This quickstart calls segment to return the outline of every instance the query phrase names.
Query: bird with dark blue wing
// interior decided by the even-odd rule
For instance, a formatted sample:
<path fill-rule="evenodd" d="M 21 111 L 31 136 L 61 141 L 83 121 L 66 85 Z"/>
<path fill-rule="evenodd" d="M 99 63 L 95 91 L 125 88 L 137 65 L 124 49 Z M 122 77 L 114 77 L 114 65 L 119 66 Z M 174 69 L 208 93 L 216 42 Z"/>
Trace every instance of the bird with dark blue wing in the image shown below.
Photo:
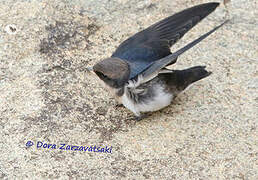
<path fill-rule="evenodd" d="M 179 55 L 180 55 L 197 44 L 223 25 L 223 23 L 185 46 L 174 53 L 171 54 L 170 47 L 178 41 L 187 32 L 208 15 L 216 9 L 219 3 L 206 3 L 189 8 L 164 19 L 142 31 L 137 33 L 123 42 L 119 46 L 110 58 L 104 59 L 93 66 L 93 70 L 106 87 L 118 101 L 121 104 L 133 112 L 138 121 L 144 117 L 140 112 L 147 112 L 156 111 L 168 106 L 175 97 L 187 87 L 191 84 L 210 75 L 212 73 L 205 70 L 205 66 L 197 66 L 182 70 L 172 70 L 165 68 L 168 66 L 176 62 Z"/>

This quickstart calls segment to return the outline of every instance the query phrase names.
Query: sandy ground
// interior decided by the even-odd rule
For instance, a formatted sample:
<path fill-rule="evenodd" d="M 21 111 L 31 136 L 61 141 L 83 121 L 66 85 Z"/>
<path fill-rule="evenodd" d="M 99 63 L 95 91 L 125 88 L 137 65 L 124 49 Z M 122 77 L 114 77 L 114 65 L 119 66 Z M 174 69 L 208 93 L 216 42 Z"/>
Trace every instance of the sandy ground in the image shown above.
<path fill-rule="evenodd" d="M 87 73 L 85 68 L 110 55 L 121 42 L 138 31 L 174 13 L 197 4 L 208 2 L 207 0 L 93 0 L 51 0 L 47 1 L 35 0 L 2 0 L 0 6 L 0 151 L 0 179 L 254 179 L 258 179 L 258 137 L 257 132 L 258 106 L 258 3 L 254 0 L 232 0 L 227 9 L 221 4 L 216 11 L 190 31 L 185 37 L 172 48 L 173 51 L 208 31 L 229 17 L 232 21 L 200 44 L 180 57 L 177 64 L 171 68 L 180 69 L 197 65 L 207 65 L 207 69 L 214 72 L 211 76 L 193 85 L 180 95 L 172 105 L 139 122 L 131 121 L 132 113 L 124 108 L 115 108 L 115 101 L 97 82 L 95 77 Z M 112 147 L 112 153 L 94 152 L 84 151 L 87 146 Z M 67 145 L 80 146 L 82 151 L 76 150 Z M 66 144 L 66 150 L 60 150 L 61 144 Z M 27 141 L 31 141 L 31 147 L 26 147 Z M 40 142 L 45 143 L 44 147 Z"/>

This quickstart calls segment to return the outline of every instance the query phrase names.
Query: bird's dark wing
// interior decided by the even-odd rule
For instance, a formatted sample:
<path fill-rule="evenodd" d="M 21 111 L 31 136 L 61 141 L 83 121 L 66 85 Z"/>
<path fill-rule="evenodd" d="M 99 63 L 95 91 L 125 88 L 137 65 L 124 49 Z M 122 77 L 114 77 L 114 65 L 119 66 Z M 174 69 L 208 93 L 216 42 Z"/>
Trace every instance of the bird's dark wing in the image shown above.
<path fill-rule="evenodd" d="M 228 20 L 214 28 L 210 31 L 206 33 L 200 37 L 188 44 L 174 53 L 170 55 L 158 60 L 154 62 L 146 69 L 142 72 L 139 74 L 141 74 L 143 79 L 145 79 L 145 81 L 151 79 L 157 75 L 161 69 L 165 68 L 167 65 L 173 63 L 178 57 L 179 56 L 203 40 L 218 29 L 228 22 Z"/>
<path fill-rule="evenodd" d="M 157 60 L 165 57 L 171 54 L 170 47 L 178 41 L 187 32 L 199 22 L 213 11 L 215 10 L 219 3 L 206 3 L 189 8 L 173 15 L 153 25 L 142 31 L 137 33 L 133 36 L 124 41 L 116 50 L 111 57 L 117 57 L 121 59 L 125 60 L 135 67 L 131 67 L 130 79 L 139 74 L 142 70 L 147 68 L 150 64 Z"/>

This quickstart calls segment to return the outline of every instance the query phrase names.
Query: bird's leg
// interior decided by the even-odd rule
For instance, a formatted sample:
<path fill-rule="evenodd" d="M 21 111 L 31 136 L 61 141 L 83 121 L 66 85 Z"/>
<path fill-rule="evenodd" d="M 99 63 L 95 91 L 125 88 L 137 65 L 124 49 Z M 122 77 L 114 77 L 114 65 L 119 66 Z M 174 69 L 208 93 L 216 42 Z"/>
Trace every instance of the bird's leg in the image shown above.
<path fill-rule="evenodd" d="M 124 106 L 123 104 L 117 103 L 115 106 L 115 108 L 120 108 Z"/>
<path fill-rule="evenodd" d="M 141 114 L 138 116 L 134 116 L 134 120 L 138 121 L 142 121 L 141 120 L 148 117 L 148 115 L 146 114 Z"/>

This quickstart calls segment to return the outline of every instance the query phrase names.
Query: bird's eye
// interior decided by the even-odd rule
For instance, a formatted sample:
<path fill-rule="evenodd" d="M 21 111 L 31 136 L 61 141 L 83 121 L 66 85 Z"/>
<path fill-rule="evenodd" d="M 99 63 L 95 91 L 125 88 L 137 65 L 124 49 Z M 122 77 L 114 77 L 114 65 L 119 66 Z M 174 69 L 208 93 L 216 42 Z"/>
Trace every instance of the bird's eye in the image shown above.
<path fill-rule="evenodd" d="M 102 79 L 109 79 L 107 76 L 100 72 L 96 72 L 97 75 Z"/>
<path fill-rule="evenodd" d="M 104 78 L 107 78 L 107 76 L 103 74 L 100 75 Z"/>

